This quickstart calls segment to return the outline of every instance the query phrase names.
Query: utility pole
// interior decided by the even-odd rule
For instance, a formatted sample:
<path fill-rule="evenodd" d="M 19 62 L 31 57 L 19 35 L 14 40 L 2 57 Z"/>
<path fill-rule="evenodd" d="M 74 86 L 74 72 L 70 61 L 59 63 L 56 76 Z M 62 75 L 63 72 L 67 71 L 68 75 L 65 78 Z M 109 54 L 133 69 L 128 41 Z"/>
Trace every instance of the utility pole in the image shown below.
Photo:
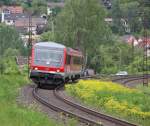
<path fill-rule="evenodd" d="M 132 62 L 134 62 L 134 39 L 132 39 Z M 134 71 L 134 70 L 133 66 L 132 69 L 132 75 Z"/>
<path fill-rule="evenodd" d="M 119 61 L 119 71 L 121 71 L 122 63 L 122 52 L 120 47 L 116 47 L 119 49 L 119 58 L 120 56 Z"/>
<path fill-rule="evenodd" d="M 28 0 L 28 3 L 27 3 L 29 7 L 28 14 L 29 14 L 29 18 L 28 22 L 29 20 L 28 25 L 29 25 L 28 28 L 29 26 L 28 33 L 29 33 L 28 36 L 29 34 L 28 41 L 28 76 L 29 78 L 30 68 L 30 58 L 32 46 L 32 11 L 30 10 L 31 4 L 31 0 Z"/>
<path fill-rule="evenodd" d="M 4 60 L 4 56 L 3 55 L 4 55 L 4 49 L 3 48 L 4 48 L 4 39 L 1 38 L 2 35 L 3 35 L 2 28 L 0 28 L 0 39 L 2 39 L 0 40 L 0 73 L 2 75 L 4 73 L 4 61 L 3 60 Z M 3 15 L 3 12 L 2 12 Z M 3 16 L 4 16 L 4 15 Z M 4 18 L 4 17 L 3 17 Z"/>
<path fill-rule="evenodd" d="M 148 24 L 149 26 L 149 21 L 148 21 L 146 12 L 145 11 L 141 14 L 144 14 L 142 15 L 143 21 L 144 32 L 143 47 L 143 86 L 148 86 L 148 69 L 149 71 L 148 66 L 148 41 L 147 28 L 149 27 Z M 143 7 L 146 7 L 148 3 L 149 5 L 150 3 L 144 2 L 143 5 Z"/>
<path fill-rule="evenodd" d="M 146 25 L 145 26 L 146 21 L 144 18 L 144 34 L 143 47 L 143 52 L 144 50 L 143 55 L 143 86 L 148 86 L 148 39 Z"/>
<path fill-rule="evenodd" d="M 1 44 L 0 47 L 0 60 L 1 58 L 0 65 L 0 73 L 2 76 L 3 72 L 3 39 L 0 43 Z"/>
<path fill-rule="evenodd" d="M 30 68 L 30 58 L 32 46 L 32 16 L 30 12 L 29 14 L 29 28 L 28 33 L 29 31 L 28 44 L 28 76 L 29 78 Z"/>

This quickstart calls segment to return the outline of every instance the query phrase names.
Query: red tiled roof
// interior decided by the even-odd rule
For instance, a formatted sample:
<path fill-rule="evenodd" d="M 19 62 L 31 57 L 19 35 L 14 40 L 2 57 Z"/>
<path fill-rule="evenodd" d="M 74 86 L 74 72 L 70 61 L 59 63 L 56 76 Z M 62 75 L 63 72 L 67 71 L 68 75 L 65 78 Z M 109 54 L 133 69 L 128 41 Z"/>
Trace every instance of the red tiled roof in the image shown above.
<path fill-rule="evenodd" d="M 10 11 L 12 13 L 23 13 L 23 8 L 20 6 L 2 6 L 1 9 L 2 10 L 6 9 Z"/>
<path fill-rule="evenodd" d="M 15 27 L 28 27 L 29 25 L 29 19 L 27 18 L 20 18 L 16 20 L 15 23 Z M 32 26 L 37 26 L 39 24 L 46 24 L 46 20 L 42 18 L 32 18 Z"/>
<path fill-rule="evenodd" d="M 145 38 L 141 39 L 141 40 L 138 45 L 140 47 L 146 46 L 147 43 L 147 46 L 150 46 L 150 38 L 146 38 L 148 39 Z"/>

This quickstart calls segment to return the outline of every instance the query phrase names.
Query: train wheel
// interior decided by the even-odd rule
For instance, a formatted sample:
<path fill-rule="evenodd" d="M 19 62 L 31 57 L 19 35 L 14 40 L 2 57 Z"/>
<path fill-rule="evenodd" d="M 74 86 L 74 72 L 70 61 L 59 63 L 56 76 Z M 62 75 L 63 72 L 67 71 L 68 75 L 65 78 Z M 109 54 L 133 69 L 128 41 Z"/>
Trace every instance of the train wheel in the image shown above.
<path fill-rule="evenodd" d="M 65 83 L 68 83 L 69 82 L 69 78 L 66 78 L 65 81 Z"/>
<path fill-rule="evenodd" d="M 65 84 L 65 80 L 62 79 L 61 84 L 61 85 L 63 88 Z"/>
<path fill-rule="evenodd" d="M 73 83 L 77 80 L 74 78 L 71 79 Z"/>
<path fill-rule="evenodd" d="M 72 83 L 77 83 L 78 82 L 78 78 L 72 78 L 71 81 L 72 79 Z"/>

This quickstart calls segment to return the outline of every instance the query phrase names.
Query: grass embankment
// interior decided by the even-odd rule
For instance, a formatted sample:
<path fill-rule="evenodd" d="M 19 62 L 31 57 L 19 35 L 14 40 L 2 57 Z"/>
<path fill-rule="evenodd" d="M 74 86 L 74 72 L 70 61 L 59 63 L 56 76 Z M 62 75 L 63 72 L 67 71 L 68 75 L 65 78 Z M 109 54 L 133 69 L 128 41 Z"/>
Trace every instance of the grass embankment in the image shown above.
<path fill-rule="evenodd" d="M 68 93 L 78 98 L 84 102 L 84 103 L 95 106 L 96 107 L 100 110 L 104 112 L 104 113 L 108 113 L 114 116 L 123 118 L 124 119 L 140 124 L 144 126 L 149 126 L 150 122 L 150 97 L 148 97 L 141 91 L 137 89 L 130 89 L 117 84 L 111 82 L 107 82 L 94 80 L 87 80 L 85 81 L 81 80 L 75 85 L 66 85 L 66 89 Z"/>
<path fill-rule="evenodd" d="M 16 98 L 18 95 L 18 91 L 20 87 L 27 83 L 28 83 L 28 81 L 25 76 L 21 75 L 0 75 L 0 125 L 5 126 L 63 126 L 60 124 L 54 122 L 56 121 L 49 120 L 47 116 L 39 112 L 36 112 L 34 108 L 33 110 L 34 105 L 31 109 L 31 107 L 26 108 L 16 103 Z M 70 124 L 74 122 L 72 121 L 70 121 Z"/>
<path fill-rule="evenodd" d="M 145 93 L 150 95 L 150 84 L 147 86 L 143 86 L 143 84 L 141 84 L 136 87 L 136 88 L 140 90 Z"/>

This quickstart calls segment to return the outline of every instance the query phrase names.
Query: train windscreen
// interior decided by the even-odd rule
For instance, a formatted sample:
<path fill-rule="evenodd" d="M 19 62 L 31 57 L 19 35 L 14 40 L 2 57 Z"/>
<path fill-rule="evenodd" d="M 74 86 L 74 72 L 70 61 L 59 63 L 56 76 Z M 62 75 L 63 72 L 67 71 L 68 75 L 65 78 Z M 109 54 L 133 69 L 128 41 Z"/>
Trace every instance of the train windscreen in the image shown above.
<path fill-rule="evenodd" d="M 35 48 L 34 55 L 34 65 L 37 65 L 51 67 L 61 67 L 63 62 L 63 50 L 54 50 L 46 48 Z"/>

